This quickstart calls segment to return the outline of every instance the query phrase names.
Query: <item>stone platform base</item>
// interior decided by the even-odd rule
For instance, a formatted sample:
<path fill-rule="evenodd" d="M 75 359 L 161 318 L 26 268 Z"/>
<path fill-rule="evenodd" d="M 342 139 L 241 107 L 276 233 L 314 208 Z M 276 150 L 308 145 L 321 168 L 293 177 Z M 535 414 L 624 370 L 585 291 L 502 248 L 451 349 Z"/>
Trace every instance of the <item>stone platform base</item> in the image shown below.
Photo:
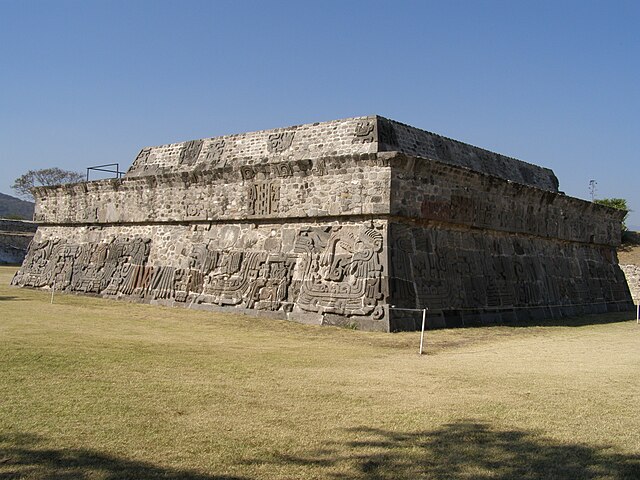
<path fill-rule="evenodd" d="M 516 309 L 480 310 L 443 310 L 427 312 L 426 329 L 491 326 L 491 325 L 531 325 L 547 321 L 551 321 L 594 314 L 604 314 L 620 312 L 635 311 L 634 302 L 624 301 L 615 303 L 598 303 L 586 305 L 560 306 L 553 307 L 545 306 Z M 422 316 L 421 312 L 396 312 L 392 310 L 390 314 L 390 331 L 413 331 L 421 329 Z"/>

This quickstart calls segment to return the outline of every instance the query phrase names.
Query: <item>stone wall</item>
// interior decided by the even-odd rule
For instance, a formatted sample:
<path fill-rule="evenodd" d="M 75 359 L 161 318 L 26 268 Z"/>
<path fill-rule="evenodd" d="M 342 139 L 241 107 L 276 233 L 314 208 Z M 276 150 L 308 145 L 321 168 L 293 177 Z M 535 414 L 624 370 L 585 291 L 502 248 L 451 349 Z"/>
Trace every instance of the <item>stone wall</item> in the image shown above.
<path fill-rule="evenodd" d="M 257 165 L 267 162 L 272 163 L 328 157 L 373 153 L 377 152 L 377 143 L 374 132 L 375 117 L 359 117 L 347 119 L 217 137 L 146 148 L 142 149 L 127 173 L 127 177 L 172 172 L 189 172 L 243 165 Z"/>
<path fill-rule="evenodd" d="M 401 152 L 413 157 L 420 157 L 456 166 L 460 166 L 505 180 L 554 192 L 558 192 L 559 182 L 552 170 L 528 163 L 448 138 L 394 121 L 378 117 L 379 151 L 392 151 Z"/>
<path fill-rule="evenodd" d="M 31 222 L 15 220 L 0 219 L 0 265 L 18 265 L 22 263 L 25 257 L 30 242 L 38 226 Z"/>
<path fill-rule="evenodd" d="M 230 166 L 211 171 L 171 173 L 161 175 L 96 181 L 53 187 L 41 187 L 35 190 L 37 201 L 35 217 L 42 224 L 172 222 L 212 220 L 226 221 L 267 218 L 293 218 L 388 213 L 390 172 L 388 160 L 373 154 L 251 165 Z"/>
<path fill-rule="evenodd" d="M 573 316 L 578 314 L 626 310 L 630 309 L 629 292 L 624 275 L 617 264 L 615 248 L 575 242 L 560 242 L 541 237 L 421 224 L 392 223 L 389 230 L 390 304 L 406 308 L 428 308 L 430 326 L 463 326 Z M 418 326 L 406 315 L 396 315 L 392 325 L 397 329 L 412 329 Z"/>
<path fill-rule="evenodd" d="M 452 326 L 559 317 L 585 313 L 625 310 L 630 307 L 629 291 L 623 273 L 617 263 L 615 246 L 620 244 L 620 223 L 624 213 L 603 206 L 520 184 L 504 181 L 493 176 L 439 162 L 393 153 L 388 156 L 392 168 L 390 210 L 393 220 L 389 228 L 390 303 L 403 308 L 429 308 L 431 325 Z M 395 329 L 414 328 L 417 317 L 398 312 L 393 314 L 392 323 Z"/>
<path fill-rule="evenodd" d="M 620 266 L 624 273 L 628 284 L 630 289 L 631 295 L 636 305 L 640 304 L 640 266 L 634 265 L 620 265 Z"/>
<path fill-rule="evenodd" d="M 202 308 L 232 307 L 244 312 L 261 313 L 306 323 L 350 325 L 367 330 L 389 330 L 385 298 L 387 294 L 386 223 L 378 221 L 354 221 L 344 218 L 340 223 L 244 223 L 229 225 L 214 224 L 113 226 L 103 227 L 40 227 L 28 255 L 13 281 L 15 285 L 35 287 L 54 287 L 59 290 L 94 294 L 137 301 Z"/>
<path fill-rule="evenodd" d="M 194 172 L 241 165 L 254 165 L 350 155 L 360 155 L 385 151 L 395 151 L 471 169 L 507 180 L 555 192 L 558 192 L 558 180 L 551 170 L 502 155 L 374 115 L 277 129 L 196 140 L 142 149 L 127 173 L 126 177 L 182 172 Z"/>
<path fill-rule="evenodd" d="M 449 223 L 466 227 L 539 236 L 566 241 L 592 243 L 603 245 L 619 245 L 621 240 L 620 225 L 624 212 L 593 203 L 511 182 L 506 182 L 496 177 L 434 161 L 426 161 L 404 155 L 393 155 L 390 161 L 393 168 L 391 183 L 391 215 L 424 221 Z"/>

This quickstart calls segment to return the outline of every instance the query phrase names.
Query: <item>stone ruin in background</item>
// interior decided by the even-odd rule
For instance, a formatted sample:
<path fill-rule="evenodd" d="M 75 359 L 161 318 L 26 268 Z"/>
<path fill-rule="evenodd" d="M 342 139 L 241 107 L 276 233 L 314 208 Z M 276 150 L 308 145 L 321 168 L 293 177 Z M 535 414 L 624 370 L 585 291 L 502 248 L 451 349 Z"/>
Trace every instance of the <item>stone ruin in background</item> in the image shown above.
<path fill-rule="evenodd" d="M 36 220 L 40 226 L 23 264 L 13 280 L 14 285 L 61 290 L 157 304 L 256 314 L 314 324 L 344 325 L 367 330 L 393 331 L 418 328 L 421 316 L 389 307 L 429 309 L 429 327 L 489 324 L 634 309 L 630 293 L 616 257 L 622 212 L 558 193 L 558 181 L 552 171 L 377 116 L 369 116 L 143 148 L 123 178 L 36 188 Z"/>
<path fill-rule="evenodd" d="M 29 245 L 36 231 L 37 227 L 35 223 L 29 221 L 0 218 L 0 265 L 16 265 L 23 262 Z"/>

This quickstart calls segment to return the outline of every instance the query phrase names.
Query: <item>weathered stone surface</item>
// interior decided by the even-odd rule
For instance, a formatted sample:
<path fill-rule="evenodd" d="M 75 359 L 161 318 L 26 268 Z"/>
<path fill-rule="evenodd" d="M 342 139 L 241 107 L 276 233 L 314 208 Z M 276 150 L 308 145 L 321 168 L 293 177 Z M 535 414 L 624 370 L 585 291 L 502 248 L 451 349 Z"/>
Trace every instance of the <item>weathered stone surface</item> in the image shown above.
<path fill-rule="evenodd" d="M 631 308 L 631 296 L 616 258 L 621 216 L 618 211 L 558 194 L 558 182 L 552 171 L 375 116 L 371 116 L 144 148 L 124 178 L 36 189 L 36 218 L 41 225 L 13 284 L 38 288 L 44 287 L 152 303 L 213 310 L 228 309 L 315 324 L 336 325 L 383 331 L 419 328 L 416 316 L 389 307 L 429 308 L 430 327 L 489 324 Z"/>
<path fill-rule="evenodd" d="M 629 292 L 624 274 L 615 262 L 615 247 L 574 242 L 561 242 L 543 237 L 510 235 L 498 232 L 456 230 L 441 226 L 426 228 L 420 224 L 392 223 L 389 228 L 390 271 L 389 302 L 399 307 L 412 308 L 429 308 L 430 322 L 434 316 L 441 318 L 446 326 L 473 325 L 510 322 L 519 319 L 553 318 L 572 315 L 577 304 L 584 311 L 593 311 L 603 307 L 605 311 L 618 311 L 618 306 L 629 308 Z M 403 325 L 402 316 L 393 325 L 395 329 L 410 328 L 415 325 Z"/>
<path fill-rule="evenodd" d="M 200 305 L 205 304 L 285 313 L 287 318 L 320 324 L 323 314 L 332 314 L 350 318 L 355 325 L 368 320 L 368 328 L 388 330 L 383 301 L 386 293 L 383 273 L 387 268 L 382 253 L 386 236 L 386 222 L 355 222 L 346 220 L 339 223 L 319 224 L 216 224 L 83 227 L 40 227 L 22 267 L 12 282 L 20 286 L 40 287 L 56 285 L 56 289 L 149 301 L 164 300 L 166 304 Z"/>
<path fill-rule="evenodd" d="M 558 181 L 551 170 L 479 148 L 375 115 L 291 127 L 280 129 L 246 133 L 146 148 L 142 150 L 127 173 L 127 177 L 167 172 L 206 170 L 242 163 L 247 165 L 308 159 L 392 151 L 402 152 L 412 156 L 436 160 L 453 165 L 465 167 L 511 181 L 555 192 L 558 190 Z"/>
<path fill-rule="evenodd" d="M 530 235 L 568 241 L 606 245 L 619 245 L 621 237 L 620 223 L 625 213 L 593 203 L 512 182 L 506 182 L 495 177 L 437 162 L 430 162 L 403 155 L 394 155 L 390 160 L 392 171 L 391 180 L 390 213 L 395 216 L 434 223 L 441 222 L 458 225 L 465 228 Z"/>
<path fill-rule="evenodd" d="M 634 265 L 620 265 L 620 266 L 624 273 L 631 292 L 632 297 L 636 305 L 640 304 L 640 266 Z"/>
<path fill-rule="evenodd" d="M 351 215 L 388 213 L 390 170 L 387 159 L 381 159 L 373 154 L 367 154 L 252 165 L 240 164 L 210 171 L 171 173 L 141 177 L 128 177 L 121 180 L 105 180 L 37 189 L 36 219 L 42 224 L 58 224 L 172 222 L 220 220 L 226 221 Z"/>

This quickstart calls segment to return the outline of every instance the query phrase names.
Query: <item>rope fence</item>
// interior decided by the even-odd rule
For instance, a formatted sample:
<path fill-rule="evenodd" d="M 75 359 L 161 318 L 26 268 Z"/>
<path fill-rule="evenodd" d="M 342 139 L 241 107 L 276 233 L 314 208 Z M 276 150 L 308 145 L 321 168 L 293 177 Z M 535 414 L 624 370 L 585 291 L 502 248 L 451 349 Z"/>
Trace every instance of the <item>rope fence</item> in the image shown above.
<path fill-rule="evenodd" d="M 586 306 L 601 305 L 621 303 L 629 304 L 629 301 L 604 301 L 598 302 L 572 304 L 559 304 L 535 306 L 525 306 L 499 307 L 488 307 L 480 309 L 476 308 L 456 308 L 450 310 L 463 311 L 470 311 L 477 312 L 481 310 L 485 311 L 490 310 L 501 310 L 506 311 L 520 309 L 543 308 L 571 307 Z M 424 338 L 426 323 L 426 319 L 428 308 L 411 308 L 397 307 L 394 305 L 390 305 L 389 310 L 403 311 L 422 312 L 422 321 L 420 341 L 419 351 L 419 355 L 422 355 L 424 350 Z M 636 318 L 637 324 L 640 324 L 640 301 L 636 307 Z"/>
<path fill-rule="evenodd" d="M 623 300 L 615 301 L 603 301 L 605 300 L 599 302 L 583 303 L 560 304 L 542 305 L 520 306 L 487 307 L 469 308 L 454 308 L 456 307 L 437 309 L 440 310 L 473 311 L 502 310 L 530 309 L 535 308 L 567 307 L 601 305 L 623 303 L 630 303 L 630 301 Z M 423 310 L 421 309 L 412 309 L 415 310 Z M 412 310 L 411 308 L 406 310 Z"/>

